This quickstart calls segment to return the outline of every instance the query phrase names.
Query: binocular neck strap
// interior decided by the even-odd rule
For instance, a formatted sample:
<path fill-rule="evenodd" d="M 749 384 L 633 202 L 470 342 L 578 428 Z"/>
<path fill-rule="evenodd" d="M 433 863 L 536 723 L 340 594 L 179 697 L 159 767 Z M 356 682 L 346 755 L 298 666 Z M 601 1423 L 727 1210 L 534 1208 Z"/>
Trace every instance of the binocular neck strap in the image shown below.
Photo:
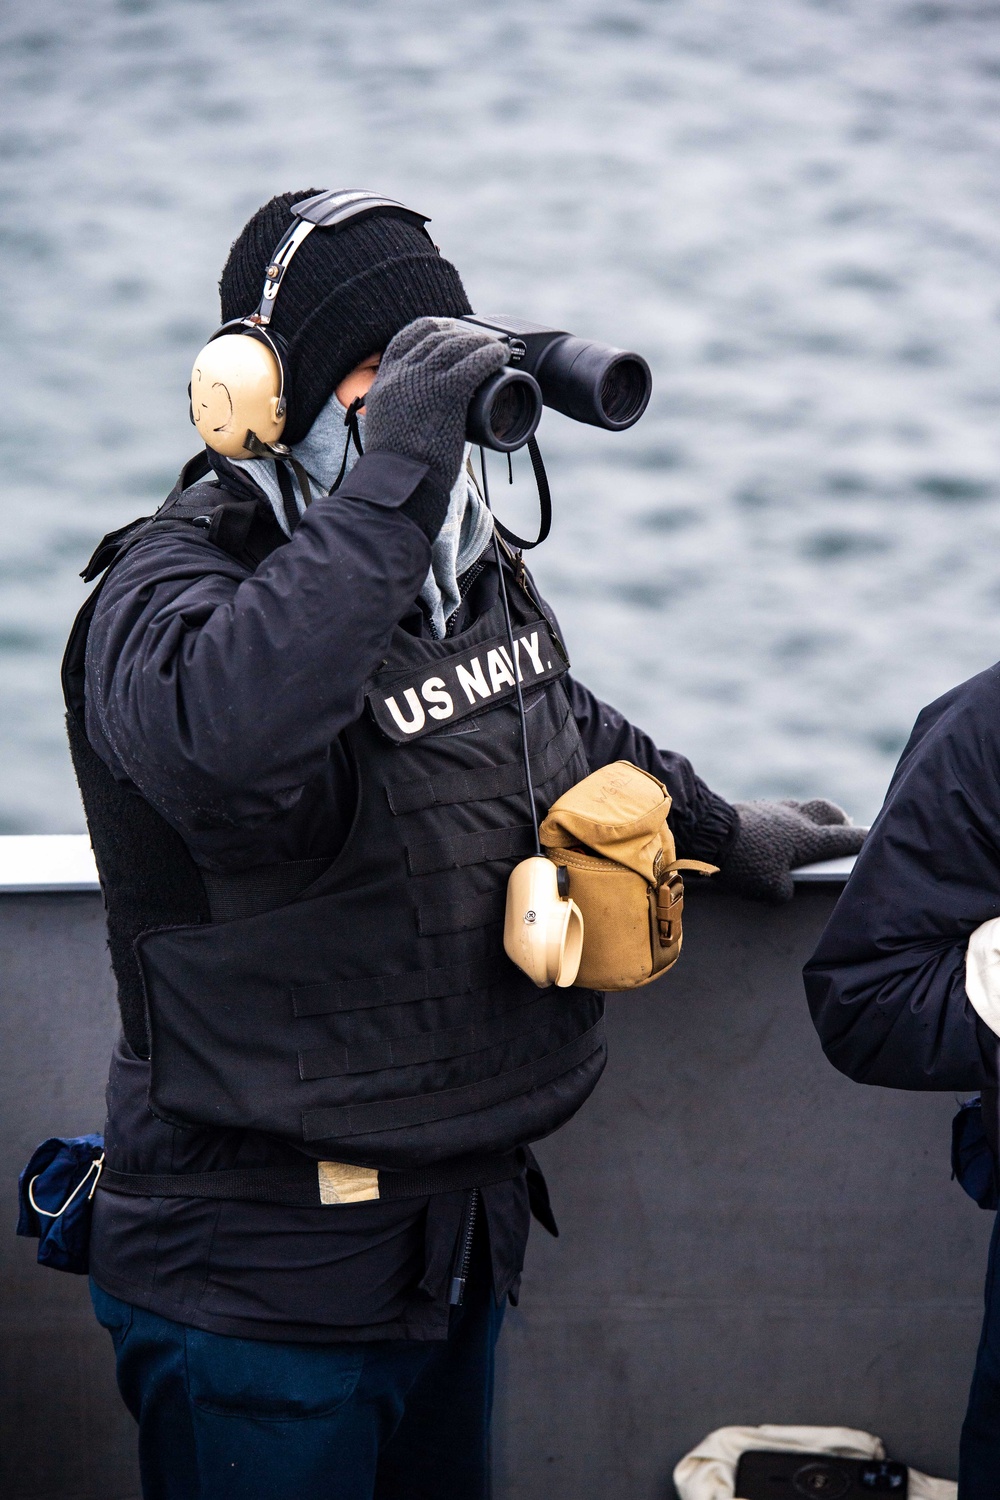
<path fill-rule="evenodd" d="M 531 550 L 547 539 L 551 528 L 552 514 L 551 495 L 543 460 L 536 440 L 533 435 L 526 444 L 536 483 L 540 510 L 540 523 L 538 535 L 532 542 L 520 537 L 495 518 L 493 523 L 505 541 L 519 550 Z M 484 493 L 486 488 L 485 463 L 480 449 L 483 474 Z M 484 496 L 489 504 L 488 495 Z"/>

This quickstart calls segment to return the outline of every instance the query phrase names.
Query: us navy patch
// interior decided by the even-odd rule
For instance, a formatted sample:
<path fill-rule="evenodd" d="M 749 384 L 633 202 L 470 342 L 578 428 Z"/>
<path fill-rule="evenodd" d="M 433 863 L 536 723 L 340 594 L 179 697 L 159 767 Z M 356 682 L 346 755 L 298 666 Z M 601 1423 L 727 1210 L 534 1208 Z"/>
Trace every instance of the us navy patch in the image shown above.
<path fill-rule="evenodd" d="M 569 662 L 545 621 L 540 620 L 514 633 L 514 662 L 505 634 L 449 657 L 423 664 L 420 668 L 371 689 L 367 694 L 368 706 L 380 729 L 398 744 L 414 740 L 504 700 L 515 693 L 515 666 L 524 689 L 548 682 L 565 672 Z"/>

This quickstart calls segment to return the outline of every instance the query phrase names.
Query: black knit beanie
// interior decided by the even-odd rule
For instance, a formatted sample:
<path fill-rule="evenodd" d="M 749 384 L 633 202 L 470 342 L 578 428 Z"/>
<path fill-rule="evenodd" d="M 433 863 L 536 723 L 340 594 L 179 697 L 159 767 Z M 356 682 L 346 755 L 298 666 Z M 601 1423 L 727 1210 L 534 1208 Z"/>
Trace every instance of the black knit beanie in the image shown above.
<path fill-rule="evenodd" d="M 420 316 L 460 316 L 472 311 L 456 268 L 437 253 L 427 235 L 414 223 L 388 211 L 338 229 L 316 227 L 298 249 L 283 280 L 270 326 L 287 344 L 288 416 L 281 440 L 292 445 L 301 440 L 336 387 L 367 355 L 383 350 L 395 334 Z M 254 214 L 233 244 L 219 284 L 223 322 L 253 314 L 259 304 L 267 265 L 292 219 L 291 206 L 321 190 L 310 189 L 276 196 Z"/>

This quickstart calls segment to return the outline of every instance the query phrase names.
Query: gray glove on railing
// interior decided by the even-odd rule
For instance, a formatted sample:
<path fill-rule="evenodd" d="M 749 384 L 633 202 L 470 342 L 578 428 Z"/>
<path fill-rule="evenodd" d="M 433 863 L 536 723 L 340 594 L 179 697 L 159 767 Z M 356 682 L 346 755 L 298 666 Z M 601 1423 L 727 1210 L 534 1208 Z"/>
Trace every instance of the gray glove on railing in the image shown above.
<path fill-rule="evenodd" d="M 739 829 L 728 854 L 721 861 L 720 886 L 753 899 L 775 902 L 790 901 L 794 892 L 791 870 L 806 864 L 858 853 L 869 830 L 851 825 L 846 813 L 834 803 L 820 798 L 808 801 L 783 800 L 778 802 L 756 801 L 735 804 L 739 817 Z"/>
<path fill-rule="evenodd" d="M 474 392 L 488 378 L 507 363 L 508 350 L 496 337 L 453 319 L 426 317 L 413 321 L 392 339 L 382 357 L 379 371 L 366 400 L 365 451 L 387 451 L 427 464 L 447 499 L 457 479 L 463 458 L 468 405 Z M 433 541 L 444 519 L 444 508 L 438 517 L 412 515 Z"/>

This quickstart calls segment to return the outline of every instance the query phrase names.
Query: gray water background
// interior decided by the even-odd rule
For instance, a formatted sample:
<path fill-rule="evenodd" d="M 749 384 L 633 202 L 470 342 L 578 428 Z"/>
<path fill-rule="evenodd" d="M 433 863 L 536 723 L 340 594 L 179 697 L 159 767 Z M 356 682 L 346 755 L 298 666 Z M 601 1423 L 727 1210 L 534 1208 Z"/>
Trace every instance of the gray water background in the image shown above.
<path fill-rule="evenodd" d="M 861 820 L 873 816 L 916 711 L 937 694 L 1000 657 L 1000 14 L 997 4 L 781 0 L 366 0 L 8 1 L 0 14 L 0 411 L 0 831 L 73 831 L 84 827 L 64 745 L 57 668 L 68 626 L 86 591 L 76 575 L 100 534 L 156 507 L 194 447 L 184 396 L 192 358 L 216 320 L 215 284 L 231 238 L 274 190 L 371 185 L 422 207 L 480 310 L 510 311 L 644 351 L 655 373 L 649 414 L 624 436 L 592 432 L 547 412 L 541 428 L 557 517 L 535 572 L 564 620 L 577 674 L 668 746 L 685 751 L 708 782 L 728 796 L 830 794 Z M 529 489 L 523 483 L 499 504 L 513 521 L 530 525 Z"/>

